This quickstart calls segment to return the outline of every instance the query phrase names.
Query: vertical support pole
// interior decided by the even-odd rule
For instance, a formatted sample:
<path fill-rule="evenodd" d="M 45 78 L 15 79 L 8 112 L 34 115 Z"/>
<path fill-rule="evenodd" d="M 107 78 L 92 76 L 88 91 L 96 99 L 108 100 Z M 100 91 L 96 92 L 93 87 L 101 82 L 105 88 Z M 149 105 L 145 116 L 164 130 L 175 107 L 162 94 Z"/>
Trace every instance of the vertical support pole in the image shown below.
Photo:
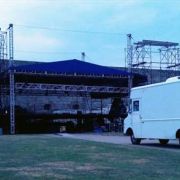
<path fill-rule="evenodd" d="M 127 62 L 127 47 L 126 49 L 125 47 L 124 52 L 125 58 L 124 56 L 125 60 L 125 69 L 126 71 L 128 67 Z"/>
<path fill-rule="evenodd" d="M 132 59 L 133 61 L 132 52 L 132 36 L 131 34 L 127 34 L 127 56 L 126 58 L 128 66 L 128 71 L 129 75 L 128 76 L 128 96 L 130 99 L 130 93 L 132 86 Z"/>
<path fill-rule="evenodd" d="M 6 67 L 6 62 L 5 62 L 7 59 L 7 32 L 5 32 L 1 31 L 1 28 L 0 30 L 0 61 L 1 65 L 0 68 L 0 72 L 2 72 L 6 71 L 7 65 Z"/>
<path fill-rule="evenodd" d="M 13 24 L 10 24 L 8 29 L 9 31 L 9 84 L 10 82 L 9 86 L 10 92 L 9 96 L 10 100 L 10 134 L 15 134 L 15 100 L 14 83 L 14 76 L 13 63 L 14 55 L 13 38 Z"/>
<path fill-rule="evenodd" d="M 177 48 L 177 55 L 176 59 L 177 57 L 176 62 L 178 65 L 178 66 L 176 70 L 176 72 L 180 71 L 180 65 L 179 67 L 180 61 L 180 48 Z M 177 73 L 176 75 L 178 75 Z"/>
<path fill-rule="evenodd" d="M 4 59 L 3 48 L 4 50 L 3 45 L 3 34 L 1 30 L 1 27 L 0 30 L 0 72 L 2 72 L 2 67 L 3 63 L 2 63 Z M 2 109 L 3 100 L 1 99 L 3 99 L 2 88 L 2 84 L 0 84 L 0 109 Z"/>
<path fill-rule="evenodd" d="M 162 76 L 162 50 L 160 48 L 159 50 L 160 61 L 159 66 L 159 82 L 161 82 Z"/>
<path fill-rule="evenodd" d="M 81 60 L 85 62 L 85 52 L 82 52 L 81 55 Z"/>
<path fill-rule="evenodd" d="M 103 113 L 102 111 L 103 107 L 103 101 L 101 96 L 101 116 Z"/>
<path fill-rule="evenodd" d="M 2 31 L 0 27 L 0 70 L 1 76 L 0 91 L 0 109 L 2 110 L 6 105 L 5 100 L 6 98 L 4 94 L 3 93 L 3 87 L 1 86 L 4 86 L 3 83 L 5 80 L 4 76 L 8 66 L 7 65 L 8 48 L 7 36 L 7 32 L 6 31 Z"/>
<path fill-rule="evenodd" d="M 85 113 L 87 111 L 86 106 L 86 102 L 87 98 L 85 94 L 85 97 L 82 96 L 83 110 Z M 85 52 L 82 52 L 81 55 L 81 59 L 84 63 L 85 61 Z"/>
<path fill-rule="evenodd" d="M 90 107 L 90 113 L 92 113 L 92 97 L 90 95 L 91 100 L 90 98 L 90 104 L 91 102 Z"/>
<path fill-rule="evenodd" d="M 152 57 L 152 48 L 150 44 L 149 50 L 150 62 L 149 72 L 150 70 L 150 82 L 152 85 L 153 82 L 154 77 L 153 79 L 153 73 L 152 68 L 153 70 Z"/>

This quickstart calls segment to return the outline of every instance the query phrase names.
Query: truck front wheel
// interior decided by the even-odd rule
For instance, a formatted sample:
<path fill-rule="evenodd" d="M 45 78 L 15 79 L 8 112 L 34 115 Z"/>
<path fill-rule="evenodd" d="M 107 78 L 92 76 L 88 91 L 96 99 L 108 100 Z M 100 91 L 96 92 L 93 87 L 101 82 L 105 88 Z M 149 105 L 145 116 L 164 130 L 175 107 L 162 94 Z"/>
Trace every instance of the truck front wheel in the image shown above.
<path fill-rule="evenodd" d="M 170 139 L 159 139 L 159 141 L 161 145 L 165 145 L 168 144 L 169 140 Z"/>
<path fill-rule="evenodd" d="M 141 139 L 139 138 L 135 138 L 133 133 L 132 135 L 131 133 L 130 139 L 131 137 L 131 143 L 137 145 L 139 145 L 141 141 Z"/>

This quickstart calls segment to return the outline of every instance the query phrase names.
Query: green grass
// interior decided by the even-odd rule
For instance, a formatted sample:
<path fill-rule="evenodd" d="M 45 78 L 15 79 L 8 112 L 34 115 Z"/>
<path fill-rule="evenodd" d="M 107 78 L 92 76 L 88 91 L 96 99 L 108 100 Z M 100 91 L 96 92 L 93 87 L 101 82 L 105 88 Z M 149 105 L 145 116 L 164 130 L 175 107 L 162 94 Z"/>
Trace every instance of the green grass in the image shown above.
<path fill-rule="evenodd" d="M 33 179 L 76 179 L 80 180 L 89 179 L 143 179 L 180 179 L 180 151 L 170 151 L 162 149 L 138 147 L 134 146 L 108 144 L 85 141 L 52 136 L 50 135 L 17 135 L 13 136 L 0 136 L 0 179 L 20 179 L 24 180 Z"/>

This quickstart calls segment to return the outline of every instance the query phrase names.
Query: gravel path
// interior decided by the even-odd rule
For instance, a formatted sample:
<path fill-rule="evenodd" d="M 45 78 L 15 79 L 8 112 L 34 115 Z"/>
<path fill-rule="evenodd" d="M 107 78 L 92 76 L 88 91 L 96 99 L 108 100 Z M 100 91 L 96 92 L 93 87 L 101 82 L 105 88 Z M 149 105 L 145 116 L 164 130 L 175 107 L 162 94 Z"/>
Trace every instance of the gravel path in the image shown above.
<path fill-rule="evenodd" d="M 70 138 L 86 140 L 92 141 L 99 142 L 111 143 L 116 144 L 131 145 L 130 137 L 129 136 L 125 136 L 122 134 L 115 135 L 103 133 L 86 133 L 76 134 L 60 133 L 61 134 L 57 134 L 66 138 Z M 159 146 L 159 141 L 157 140 L 142 140 L 141 143 L 143 145 L 151 146 L 154 145 Z M 172 140 L 168 143 L 167 147 L 170 146 L 178 146 L 179 144 L 178 140 Z"/>
<path fill-rule="evenodd" d="M 129 136 L 125 136 L 122 134 L 117 134 L 119 135 L 114 134 L 100 133 L 87 133 L 75 134 L 63 133 L 59 133 L 57 134 L 53 135 L 53 136 L 67 138 L 79 139 L 83 140 L 99 142 L 108 143 L 125 145 L 129 146 L 144 148 L 150 148 L 171 151 L 175 151 L 179 153 L 180 152 L 180 148 L 179 141 L 177 140 L 170 140 L 168 144 L 163 146 L 161 145 L 160 144 L 158 140 L 143 140 L 141 141 L 141 145 L 132 145 Z M 51 137 L 52 135 L 52 134 L 50 135 Z"/>
<path fill-rule="evenodd" d="M 99 134 L 73 134 L 72 134 L 63 133 L 59 135 L 62 135 L 64 137 L 78 139 L 87 140 L 99 142 L 111 143 L 116 144 L 131 144 L 130 139 L 128 136 L 119 135 L 115 135 Z"/>

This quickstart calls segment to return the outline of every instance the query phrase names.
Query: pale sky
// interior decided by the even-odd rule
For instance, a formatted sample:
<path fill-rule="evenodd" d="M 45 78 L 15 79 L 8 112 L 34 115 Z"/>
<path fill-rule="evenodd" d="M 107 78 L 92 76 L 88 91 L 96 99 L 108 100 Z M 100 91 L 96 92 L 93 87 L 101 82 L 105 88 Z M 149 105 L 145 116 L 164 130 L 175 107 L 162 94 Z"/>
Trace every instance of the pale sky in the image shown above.
<path fill-rule="evenodd" d="M 54 61 L 72 59 L 81 59 L 81 52 L 85 52 L 87 56 L 86 61 L 102 65 L 113 66 L 124 66 L 124 49 L 127 45 L 126 40 L 126 34 L 131 33 L 133 37 L 134 41 L 140 41 L 146 39 L 168 41 L 176 42 L 180 43 L 180 0 L 0 0 L 0 26 L 2 30 L 6 30 L 10 23 L 14 24 L 14 53 L 15 59 L 23 60 L 42 61 Z"/>

